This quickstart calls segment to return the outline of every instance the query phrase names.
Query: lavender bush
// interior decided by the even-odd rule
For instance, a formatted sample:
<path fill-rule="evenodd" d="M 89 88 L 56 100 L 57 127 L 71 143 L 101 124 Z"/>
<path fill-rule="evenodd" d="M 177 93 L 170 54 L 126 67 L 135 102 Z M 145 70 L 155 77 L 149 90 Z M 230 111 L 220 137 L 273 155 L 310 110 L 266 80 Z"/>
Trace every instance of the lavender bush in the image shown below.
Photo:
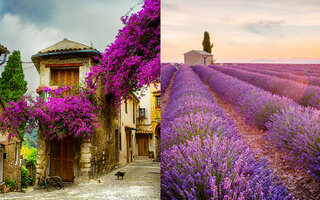
<path fill-rule="evenodd" d="M 168 87 L 170 83 L 172 77 L 174 73 L 175 72 L 177 71 L 175 67 L 176 66 L 174 66 L 170 64 L 161 64 L 161 84 L 162 90 L 160 91 L 165 92 Z"/>
<path fill-rule="evenodd" d="M 162 175 L 161 180 L 161 199 L 292 199 L 286 192 L 286 188 L 282 185 L 264 160 L 255 161 L 253 154 L 238 134 L 233 122 L 215 103 L 210 93 L 202 83 L 198 76 L 187 66 L 181 66 L 178 70 L 175 76 L 174 82 L 171 88 L 171 95 L 167 107 L 163 110 L 162 125 L 162 138 L 161 171 Z"/>
<path fill-rule="evenodd" d="M 320 87 L 309 85 L 304 84 L 289 80 L 283 79 L 268 75 L 252 72 L 244 71 L 246 70 L 236 69 L 231 67 L 217 66 L 213 65 L 209 67 L 230 75 L 247 82 L 251 84 L 262 88 L 272 93 L 282 96 L 287 97 L 297 102 L 301 105 L 306 106 L 311 106 L 315 108 L 320 109 Z"/>
<path fill-rule="evenodd" d="M 247 83 L 238 79 L 210 68 L 202 66 L 196 66 L 194 69 L 201 79 L 208 81 L 209 86 L 231 103 L 235 105 L 237 109 L 244 114 L 248 122 L 253 123 L 261 129 L 268 130 L 266 138 L 277 147 L 289 152 L 291 156 L 289 159 L 290 163 L 310 171 L 316 178 L 320 178 L 320 111 L 310 107 L 302 107 L 295 102 L 287 98 L 275 95 Z M 210 79 L 206 76 L 210 74 Z"/>

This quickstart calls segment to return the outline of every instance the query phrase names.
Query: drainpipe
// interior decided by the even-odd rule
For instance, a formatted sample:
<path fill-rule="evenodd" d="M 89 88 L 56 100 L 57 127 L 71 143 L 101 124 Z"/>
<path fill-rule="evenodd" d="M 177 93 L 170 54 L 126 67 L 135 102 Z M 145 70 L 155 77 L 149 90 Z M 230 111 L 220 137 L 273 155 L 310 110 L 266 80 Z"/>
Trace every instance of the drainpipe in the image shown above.
<path fill-rule="evenodd" d="M 7 50 L 4 54 L 4 58 L 3 61 L 0 62 L 0 65 L 4 64 L 6 61 L 8 52 Z"/>

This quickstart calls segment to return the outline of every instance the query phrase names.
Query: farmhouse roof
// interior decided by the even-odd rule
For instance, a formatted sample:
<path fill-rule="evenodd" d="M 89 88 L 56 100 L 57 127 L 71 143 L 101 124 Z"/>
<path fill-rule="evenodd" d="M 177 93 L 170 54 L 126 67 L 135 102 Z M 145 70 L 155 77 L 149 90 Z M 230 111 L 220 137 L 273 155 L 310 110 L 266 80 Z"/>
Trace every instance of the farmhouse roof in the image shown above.
<path fill-rule="evenodd" d="M 202 55 L 208 56 L 212 56 L 213 55 L 205 51 L 199 50 L 192 50 L 190 51 L 189 51 L 185 53 L 184 54 L 184 55 L 190 53 L 191 52 L 195 52 Z"/>
<path fill-rule="evenodd" d="M 89 46 L 76 42 L 69 40 L 66 38 L 63 39 L 63 40 L 53 45 L 38 52 L 39 54 L 43 53 L 60 52 L 65 51 L 82 50 L 97 50 L 94 48 Z"/>

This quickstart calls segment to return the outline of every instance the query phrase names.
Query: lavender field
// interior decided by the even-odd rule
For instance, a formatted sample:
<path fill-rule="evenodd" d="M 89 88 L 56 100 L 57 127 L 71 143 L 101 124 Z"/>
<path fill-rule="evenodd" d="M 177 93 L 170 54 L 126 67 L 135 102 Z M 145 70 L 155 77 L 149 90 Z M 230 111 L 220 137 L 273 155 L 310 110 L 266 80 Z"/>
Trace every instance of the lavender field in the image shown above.
<path fill-rule="evenodd" d="M 320 193 L 320 119 L 320 87 L 316 84 L 320 75 L 320 66 L 313 65 L 241 64 L 229 64 L 206 66 L 195 66 L 191 68 L 185 65 L 175 66 L 168 64 L 162 64 L 161 80 L 164 85 L 161 93 L 167 92 L 169 100 L 162 112 L 162 119 L 161 192 L 162 199 L 320 199 Z M 256 133 L 251 133 L 236 122 L 238 118 L 242 118 L 246 125 L 256 128 Z M 226 109 L 228 106 L 234 108 L 236 114 L 231 114 L 230 110 Z"/>

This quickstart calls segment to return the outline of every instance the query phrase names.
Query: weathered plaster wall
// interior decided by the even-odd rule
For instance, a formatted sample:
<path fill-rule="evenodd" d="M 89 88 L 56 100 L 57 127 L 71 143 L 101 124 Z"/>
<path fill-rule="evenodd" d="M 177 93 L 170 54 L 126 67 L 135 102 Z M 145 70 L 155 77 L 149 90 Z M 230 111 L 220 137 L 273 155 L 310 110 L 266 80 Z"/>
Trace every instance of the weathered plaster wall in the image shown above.
<path fill-rule="evenodd" d="M 137 120 L 138 112 L 139 102 L 137 101 L 133 98 L 129 98 L 128 100 L 127 98 L 127 114 L 125 111 L 125 102 L 123 99 L 121 106 L 121 149 L 119 153 L 119 166 L 123 166 L 127 164 L 127 140 L 126 127 L 129 132 L 128 128 L 131 128 L 136 129 L 137 125 Z M 138 152 L 135 134 L 135 130 L 131 130 L 132 146 L 129 151 L 133 151 L 133 159 L 137 158 Z M 135 122 L 133 122 L 133 109 L 135 109 Z M 133 108 L 133 101 L 135 105 L 135 108 Z M 131 158 L 130 157 L 129 162 L 131 162 Z"/>
<path fill-rule="evenodd" d="M 153 135 L 151 143 L 152 145 L 152 149 L 154 149 L 154 154 L 155 156 L 159 155 L 159 148 L 156 147 L 157 140 L 161 140 L 161 138 L 157 137 L 156 132 L 157 125 L 160 123 L 161 119 L 161 109 L 157 109 L 157 104 L 156 106 L 157 100 L 156 96 L 160 96 L 161 86 L 161 85 L 159 82 L 157 85 L 157 88 L 152 85 L 150 87 L 150 95 L 151 113 L 151 119 Z M 157 150 L 158 148 L 158 152 Z"/>

